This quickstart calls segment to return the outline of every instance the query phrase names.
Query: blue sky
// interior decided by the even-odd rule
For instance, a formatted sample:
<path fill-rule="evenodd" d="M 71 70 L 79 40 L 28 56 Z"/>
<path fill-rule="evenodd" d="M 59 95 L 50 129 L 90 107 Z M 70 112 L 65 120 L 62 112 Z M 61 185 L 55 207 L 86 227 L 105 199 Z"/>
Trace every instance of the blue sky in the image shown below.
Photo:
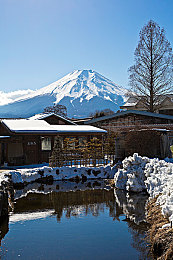
<path fill-rule="evenodd" d="M 128 68 L 133 65 L 134 51 L 137 45 L 141 28 L 151 19 L 157 22 L 160 26 L 165 28 L 167 38 L 173 48 L 173 0 L 0 0 L 0 33 L 1 37 L 0 44 L 0 91 L 7 92 L 20 89 L 37 89 L 45 86 L 55 81 L 74 70 L 79 69 L 92 69 L 107 77 L 116 83 L 124 87 L 128 87 Z"/>

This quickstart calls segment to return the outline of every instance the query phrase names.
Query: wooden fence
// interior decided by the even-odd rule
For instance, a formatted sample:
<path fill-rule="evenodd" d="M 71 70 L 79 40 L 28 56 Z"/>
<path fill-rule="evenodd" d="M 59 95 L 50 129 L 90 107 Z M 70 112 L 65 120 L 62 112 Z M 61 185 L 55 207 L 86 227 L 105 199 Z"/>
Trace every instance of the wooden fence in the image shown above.
<path fill-rule="evenodd" d="M 88 142 L 87 141 L 79 142 L 79 140 L 74 138 L 73 139 L 67 138 L 66 138 L 62 141 L 60 137 L 58 135 L 55 140 L 55 142 L 52 154 L 50 158 L 49 163 L 51 167 L 72 166 L 76 166 L 80 167 L 85 166 L 85 167 L 90 166 L 96 166 L 107 165 L 108 163 L 113 164 L 113 163 L 115 159 L 115 137 L 111 136 L 108 137 L 103 139 L 99 139 L 95 137 L 93 138 Z"/>

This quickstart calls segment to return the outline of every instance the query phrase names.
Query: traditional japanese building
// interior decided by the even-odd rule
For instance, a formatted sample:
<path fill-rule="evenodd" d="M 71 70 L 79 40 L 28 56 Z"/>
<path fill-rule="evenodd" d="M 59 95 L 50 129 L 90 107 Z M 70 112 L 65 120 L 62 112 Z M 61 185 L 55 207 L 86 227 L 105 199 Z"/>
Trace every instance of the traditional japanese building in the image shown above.
<path fill-rule="evenodd" d="M 167 95 L 163 95 L 157 98 L 159 99 L 159 100 L 157 108 L 155 112 L 161 114 L 173 115 L 173 94 L 169 94 Z M 129 97 L 123 106 L 120 106 L 121 109 L 126 110 L 133 110 L 146 111 L 146 108 L 144 104 L 146 103 L 144 97 L 138 97 L 132 96 L 134 97 Z"/>
<path fill-rule="evenodd" d="M 126 110 L 115 114 L 97 118 L 95 118 L 84 123 L 91 125 L 104 129 L 115 134 L 116 138 L 115 137 L 116 146 L 115 155 L 117 159 L 122 159 L 129 155 L 130 150 L 132 155 L 133 152 L 138 152 L 143 155 L 151 157 L 155 157 L 164 158 L 171 155 L 169 147 L 171 145 L 173 145 L 173 116 L 169 115 L 148 112 L 146 111 L 130 110 Z M 146 147 L 144 150 L 144 146 Z M 156 140 L 153 142 L 151 141 Z M 141 153 L 144 152 L 144 154 Z"/>
<path fill-rule="evenodd" d="M 85 139 L 89 139 L 94 136 L 101 136 L 106 133 L 106 131 L 93 126 L 77 125 L 71 122 L 67 119 L 54 115 L 48 115 L 45 117 L 37 117 L 29 119 L 5 119 L 0 121 L 0 156 L 1 166 L 5 163 L 9 165 L 19 165 L 38 164 L 48 162 L 54 145 L 54 140 L 55 136 L 59 135 L 62 139 L 66 137 L 73 138 L 78 138 L 81 142 Z"/>
<path fill-rule="evenodd" d="M 131 110 L 127 110 L 121 112 L 115 113 L 111 115 L 95 118 L 88 120 L 85 124 L 93 125 L 94 126 L 104 128 L 102 129 L 117 131 L 118 129 L 122 131 L 124 130 L 137 128 L 152 127 L 159 127 L 163 128 L 167 127 L 167 129 L 171 128 L 172 130 L 173 124 L 173 116 L 169 115 L 154 113 L 149 112 L 145 111 Z"/>

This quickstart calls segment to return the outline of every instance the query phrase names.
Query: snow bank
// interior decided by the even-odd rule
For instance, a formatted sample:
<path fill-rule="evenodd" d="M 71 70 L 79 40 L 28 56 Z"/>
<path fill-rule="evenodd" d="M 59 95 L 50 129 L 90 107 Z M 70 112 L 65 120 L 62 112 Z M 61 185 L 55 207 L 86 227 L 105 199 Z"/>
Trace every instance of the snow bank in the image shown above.
<path fill-rule="evenodd" d="M 160 194 L 156 202 L 161 206 L 163 215 L 168 216 L 170 221 L 173 221 L 173 165 L 172 163 L 157 159 L 150 159 L 146 157 L 142 157 L 135 154 L 127 158 L 122 162 L 123 168 L 118 170 L 114 177 L 115 183 L 115 187 L 128 191 L 138 192 L 146 190 L 151 198 L 153 198 Z"/>
<path fill-rule="evenodd" d="M 147 188 L 148 194 L 149 192 L 150 197 L 154 197 L 160 194 L 160 195 L 157 200 L 157 203 L 161 206 L 162 210 L 162 214 L 168 217 L 169 217 L 170 221 L 173 221 L 173 165 L 172 163 L 168 163 L 162 160 L 159 161 L 158 159 L 152 159 L 146 166 L 145 171 L 144 173 L 147 178 L 145 182 Z"/>
<path fill-rule="evenodd" d="M 45 178 L 49 178 L 52 180 L 71 180 L 71 179 L 75 180 L 100 179 L 109 179 L 113 178 L 115 173 L 117 170 L 116 166 L 112 167 L 111 166 L 93 167 L 83 167 L 79 168 L 75 167 L 55 167 L 53 168 L 48 166 L 44 166 L 42 167 L 30 169 L 20 169 L 7 171 L 1 175 L 0 176 L 2 180 L 6 179 L 6 181 L 7 181 L 9 177 L 14 184 L 21 183 L 29 183 Z"/>
<path fill-rule="evenodd" d="M 115 185 L 117 188 L 129 191 L 139 192 L 144 190 L 146 189 L 145 182 L 144 182 L 146 179 L 144 172 L 145 166 L 148 161 L 149 163 L 149 159 L 146 157 L 142 157 L 137 155 L 139 154 L 134 154 L 134 155 L 124 159 L 122 163 L 123 167 L 122 169 L 118 169 L 118 170 L 114 177 L 115 183 Z"/>

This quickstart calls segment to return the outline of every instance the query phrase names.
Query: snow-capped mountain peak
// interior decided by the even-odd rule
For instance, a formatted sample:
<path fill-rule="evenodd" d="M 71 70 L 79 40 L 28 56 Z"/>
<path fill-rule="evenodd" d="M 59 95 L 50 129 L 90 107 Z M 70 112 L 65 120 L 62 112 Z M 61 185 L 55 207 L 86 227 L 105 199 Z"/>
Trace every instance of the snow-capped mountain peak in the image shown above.
<path fill-rule="evenodd" d="M 13 107 L 11 112 L 11 116 L 20 116 L 24 117 L 31 116 L 36 113 L 42 112 L 46 106 L 55 104 L 59 103 L 64 105 L 67 107 L 68 117 L 84 117 L 89 115 L 89 113 L 107 108 L 115 111 L 120 108 L 118 106 L 123 104 L 125 95 L 127 92 L 127 90 L 117 85 L 110 80 L 98 73 L 92 70 L 75 70 L 62 78 L 54 82 L 49 85 L 38 90 L 28 92 L 26 96 L 25 94 L 16 100 L 11 101 L 8 105 L 0 106 L 0 116 L 2 117 L 10 113 L 9 109 Z"/>
<path fill-rule="evenodd" d="M 41 89 L 34 94 L 39 94 L 41 95 L 50 93 L 58 95 L 57 96 L 56 103 L 60 102 L 60 101 L 64 96 L 68 96 L 73 98 L 84 97 L 85 95 L 85 99 L 90 100 L 92 97 L 97 96 L 101 93 L 105 93 L 105 97 L 108 93 L 113 94 L 123 95 L 127 92 L 126 90 L 116 85 L 111 81 L 98 73 L 92 70 L 76 70 L 71 73 L 67 74 L 66 76 L 59 80 Z"/>

